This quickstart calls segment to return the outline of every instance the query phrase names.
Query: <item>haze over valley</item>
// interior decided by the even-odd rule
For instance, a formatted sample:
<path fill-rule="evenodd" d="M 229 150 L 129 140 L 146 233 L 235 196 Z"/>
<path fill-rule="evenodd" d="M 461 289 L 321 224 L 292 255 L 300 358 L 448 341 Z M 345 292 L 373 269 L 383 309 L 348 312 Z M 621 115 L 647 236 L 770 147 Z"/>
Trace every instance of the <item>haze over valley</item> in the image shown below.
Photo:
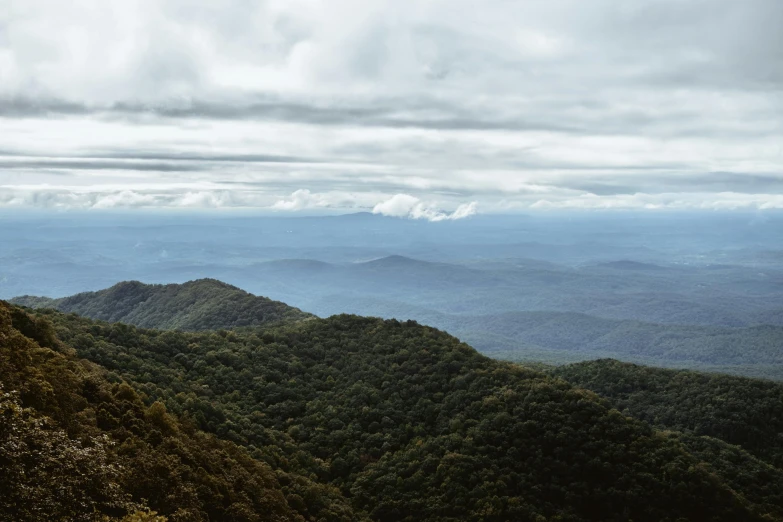
<path fill-rule="evenodd" d="M 665 366 L 707 369 L 775 378 L 783 377 L 780 345 L 783 341 L 783 215 L 772 213 L 653 214 L 642 212 L 628 214 L 575 212 L 510 216 L 481 216 L 455 221 L 404 220 L 366 213 L 312 217 L 238 216 L 213 219 L 185 214 L 146 216 L 103 215 L 99 223 L 86 214 L 54 216 L 21 215 L 13 218 L 14 225 L 0 232 L 6 248 L 0 262 L 0 297 L 38 296 L 59 297 L 107 288 L 121 281 L 136 280 L 146 283 L 178 283 L 205 278 L 217 279 L 253 293 L 281 301 L 322 317 L 345 313 L 413 320 L 449 331 L 490 356 L 512 360 L 562 363 L 606 357 Z"/>

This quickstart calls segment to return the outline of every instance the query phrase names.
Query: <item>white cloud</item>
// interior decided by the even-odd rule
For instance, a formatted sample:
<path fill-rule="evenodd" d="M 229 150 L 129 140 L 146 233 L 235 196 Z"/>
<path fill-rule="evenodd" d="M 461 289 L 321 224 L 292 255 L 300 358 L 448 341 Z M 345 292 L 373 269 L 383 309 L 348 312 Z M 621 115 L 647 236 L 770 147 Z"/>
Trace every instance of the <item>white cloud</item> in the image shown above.
<path fill-rule="evenodd" d="M 268 208 L 270 204 L 268 198 L 236 191 L 197 191 L 181 193 L 126 190 L 89 191 L 80 190 L 75 191 L 59 188 L 31 189 L 10 189 L 0 187 L 0 206 L 45 209 L 72 209 L 91 210 L 146 208 L 150 209 L 171 208 L 211 209 L 218 208 Z"/>
<path fill-rule="evenodd" d="M 388 216 L 413 219 L 424 219 L 435 222 L 439 221 L 464 219 L 476 213 L 477 203 L 473 202 L 459 205 L 452 213 L 446 212 L 423 202 L 419 198 L 406 194 L 396 194 L 390 198 L 375 205 L 372 210 L 373 213 Z"/>
<path fill-rule="evenodd" d="M 723 210 L 756 209 L 760 210 L 783 209 L 783 195 L 769 194 L 746 194 L 730 193 L 706 194 L 681 193 L 647 194 L 641 193 L 606 196 L 597 196 L 593 194 L 584 194 L 578 197 L 566 197 L 559 199 L 542 199 L 529 204 L 526 208 L 535 209 L 587 209 L 604 210 L 608 209 L 627 210 Z"/>
<path fill-rule="evenodd" d="M 0 207 L 64 210 L 71 209 L 91 210 L 122 209 L 253 209 L 271 211 L 332 211 L 349 212 L 369 210 L 376 214 L 402 218 L 435 221 L 460 220 L 476 214 L 480 205 L 482 212 L 491 213 L 565 209 L 624 210 L 645 210 L 656 211 L 686 209 L 696 210 L 783 209 L 783 194 L 725 192 L 711 193 L 643 193 L 600 195 L 587 192 L 576 194 L 571 190 L 551 190 L 544 195 L 533 193 L 511 199 L 490 197 L 468 203 L 427 201 L 408 194 L 385 195 L 378 193 L 324 192 L 318 194 L 303 188 L 284 198 L 241 190 L 202 190 L 183 193 L 127 190 L 118 189 L 92 192 L 88 191 L 73 191 L 61 188 L 38 189 L 34 188 L 14 189 L 0 186 Z M 453 210 L 443 210 L 444 206 Z"/>
<path fill-rule="evenodd" d="M 450 215 L 450 219 L 455 220 L 461 219 L 477 214 L 477 202 L 476 201 L 461 205 Z"/>
<path fill-rule="evenodd" d="M 289 198 L 279 200 L 274 203 L 272 208 L 278 210 L 294 211 L 303 209 L 329 206 L 328 199 L 319 194 L 312 194 L 308 189 L 299 189 L 292 193 Z"/>
<path fill-rule="evenodd" d="M 310 209 L 343 209 L 360 208 L 367 205 L 367 198 L 373 195 L 336 192 L 322 193 L 313 193 L 307 189 L 300 189 L 293 192 L 289 197 L 279 199 L 270 207 L 274 210 L 295 211 Z"/>
<path fill-rule="evenodd" d="M 453 212 L 448 212 L 441 210 L 432 204 L 427 204 L 418 198 L 408 194 L 397 194 L 392 196 L 369 193 L 343 193 L 339 192 L 319 193 L 314 193 L 307 189 L 298 189 L 288 197 L 277 200 L 270 208 L 274 210 L 296 211 L 308 209 L 347 209 L 362 210 L 371 208 L 373 213 L 387 216 L 414 219 L 425 219 L 431 221 L 437 221 L 463 219 L 475 214 L 477 209 L 477 202 L 459 204 Z"/>
<path fill-rule="evenodd" d="M 416 207 L 421 205 L 421 201 L 417 198 L 406 194 L 397 194 L 389 199 L 376 205 L 373 209 L 373 213 L 396 217 L 409 217 Z"/>
<path fill-rule="evenodd" d="M 95 195 L 91 208 L 99 209 L 118 208 L 126 208 L 154 206 L 156 202 L 155 196 L 147 194 L 142 194 L 129 190 L 105 195 Z"/>

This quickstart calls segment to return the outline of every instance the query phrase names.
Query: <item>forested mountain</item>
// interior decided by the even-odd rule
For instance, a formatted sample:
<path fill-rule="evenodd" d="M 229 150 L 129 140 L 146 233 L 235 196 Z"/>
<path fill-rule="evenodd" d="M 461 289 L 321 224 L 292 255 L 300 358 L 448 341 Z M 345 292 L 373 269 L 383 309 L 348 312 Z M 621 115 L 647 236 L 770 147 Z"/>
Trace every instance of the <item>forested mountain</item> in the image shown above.
<path fill-rule="evenodd" d="M 561 364 L 600 358 L 616 358 L 631 362 L 661 366 L 691 368 L 783 380 L 783 327 L 771 325 L 740 327 L 659 324 L 640 321 L 611 319 L 571 312 L 537 311 L 521 311 L 482 315 L 437 313 L 431 310 L 369 299 L 356 299 L 347 308 L 353 311 L 372 310 L 382 317 L 417 317 L 421 322 L 447 331 L 489 356 L 513 361 Z"/>
<path fill-rule="evenodd" d="M 783 470 L 783 384 L 765 380 L 679 370 L 654 368 L 605 359 L 558 367 L 551 372 L 576 385 L 593 391 L 609 399 L 612 405 L 620 411 L 658 427 L 713 437 L 741 447 Z"/>
<path fill-rule="evenodd" d="M 654 368 L 605 359 L 554 368 L 551 373 L 581 387 L 594 391 L 607 399 L 609 404 L 623 413 L 644 421 L 675 436 L 694 455 L 707 462 L 724 477 L 735 491 L 741 491 L 750 500 L 767 506 L 768 511 L 780 514 L 783 499 L 783 384 L 764 380 L 680 370 Z"/>
<path fill-rule="evenodd" d="M 526 263 L 522 266 L 499 263 L 479 268 L 418 261 L 400 256 L 392 256 L 346 268 L 315 261 L 297 260 L 264 263 L 262 277 L 273 288 L 281 287 L 317 297 L 324 285 L 343 288 L 343 292 L 309 302 L 318 313 L 344 311 L 387 318 L 409 319 L 450 332 L 488 356 L 515 361 L 565 363 L 611 357 L 627 361 L 660 366 L 693 368 L 783 380 L 783 326 L 771 324 L 747 326 L 723 326 L 696 324 L 665 324 L 600 317 L 582 313 L 545 310 L 478 313 L 469 300 L 481 295 L 489 284 L 501 284 L 509 274 L 538 281 L 531 286 L 512 290 L 522 298 L 539 291 L 542 284 L 565 285 L 569 279 L 584 284 L 585 274 L 561 272 L 544 263 Z M 106 290 L 59 299 L 20 297 L 11 302 L 32 307 L 50 307 L 97 319 L 123 322 L 149 328 L 203 330 L 260 325 L 310 317 L 301 311 L 214 280 L 198 280 L 179 285 L 146 285 L 136 282 L 121 283 Z M 426 306 L 356 295 L 358 287 L 380 294 L 414 288 L 425 297 L 429 288 L 442 288 L 444 306 L 459 313 L 442 313 Z M 673 317 L 692 316 L 700 308 L 675 301 L 658 303 Z M 688 270 L 659 267 L 656 271 L 628 262 L 618 265 L 629 271 L 679 273 Z M 616 307 L 627 304 L 626 297 L 614 297 Z M 616 263 L 590 269 L 615 270 Z M 719 300 L 722 306 L 730 308 L 735 302 Z M 771 322 L 780 323 L 782 319 L 771 316 Z M 619 287 L 630 282 L 620 279 Z M 657 300 L 649 294 L 645 299 Z"/>
<path fill-rule="evenodd" d="M 317 483 L 304 476 L 273 469 L 262 461 L 251 457 L 246 449 L 198 430 L 190 418 L 179 419 L 167 412 L 162 402 L 155 402 L 98 366 L 77 357 L 72 348 L 60 341 L 47 321 L 0 302 L 0 492 L 0 521 L 103 521 L 105 516 L 130 522 L 161 522 L 165 519 L 149 515 L 149 509 L 168 515 L 171 521 L 246 521 L 361 520 L 336 490 Z M 300 498 L 310 499 L 305 507 Z"/>
<path fill-rule="evenodd" d="M 22 393 L 20 408 L 55 417 L 65 431 L 72 417 L 119 440 L 129 431 L 151 446 L 166 445 L 147 462 L 165 461 L 164 467 L 142 467 L 138 484 L 155 483 L 157 496 L 128 492 L 136 503 L 147 497 L 147 505 L 174 520 L 197 520 L 177 515 L 178 503 L 167 503 L 169 486 L 158 475 L 188 478 L 190 472 L 165 466 L 197 466 L 184 452 L 190 442 L 168 442 L 168 433 L 183 434 L 244 456 L 233 444 L 245 447 L 253 464 L 267 470 L 263 498 L 275 499 L 280 520 L 300 515 L 309 520 L 349 520 L 365 516 L 376 521 L 633 520 L 783 520 L 783 505 L 770 484 L 777 470 L 761 461 L 727 457 L 735 448 L 713 438 L 686 445 L 682 435 L 662 433 L 611 408 L 603 398 L 543 373 L 484 357 L 446 333 L 411 322 L 386 321 L 344 315 L 263 328 L 197 333 L 153 330 L 95 321 L 50 310 L 34 316 L 15 308 L 6 308 L 6 317 L 17 317 L 0 341 L 10 358 L 18 357 L 20 342 L 26 351 L 96 374 L 98 391 L 78 380 L 52 383 L 68 391 L 77 409 L 49 408 Z M 247 482 L 201 464 L 196 476 L 228 494 Z M 13 376 L 46 365 L 38 359 L 1 378 L 7 392 L 26 387 L 30 379 Z M 235 508 L 230 515 L 208 515 L 214 520 L 252 520 L 253 507 Z M 124 396 L 125 381 L 136 391 L 129 399 L 139 413 L 125 412 L 131 405 L 110 403 Z M 68 353 L 70 349 L 106 369 L 105 377 Z M 257 498 L 248 493 L 224 501 L 222 509 Z M 55 380 L 64 373 L 54 368 L 46 379 Z M 198 429 L 217 435 L 224 443 L 200 434 Z M 123 469 L 131 474 L 137 465 L 131 459 Z M 130 429 L 140 414 L 146 423 Z M 225 492 L 220 482 L 237 481 Z M 111 407 L 92 406 L 107 399 Z"/>
<path fill-rule="evenodd" d="M 67 298 L 55 299 L 27 296 L 14 299 L 14 303 L 35 308 L 46 307 L 112 322 L 120 322 L 150 328 L 190 330 L 204 330 L 250 326 L 305 319 L 312 316 L 283 303 L 256 296 L 216 280 L 202 279 L 182 284 L 148 285 L 135 281 L 120 283 L 103 291 L 82 293 Z"/>
<path fill-rule="evenodd" d="M 710 266 L 706 267 L 683 265 L 638 269 L 641 264 L 629 261 L 581 266 L 567 266 L 522 258 L 484 259 L 461 263 L 422 260 L 395 255 L 373 260 L 350 263 L 317 263 L 300 260 L 268 261 L 221 272 L 219 277 L 251 290 L 257 290 L 322 316 L 348 312 L 383 316 L 385 308 L 394 307 L 399 319 L 418 318 L 416 314 L 422 309 L 438 313 L 474 316 L 493 315 L 521 311 L 575 312 L 603 318 L 666 324 L 740 327 L 767 324 L 783 325 L 783 293 L 783 274 L 779 267 Z M 361 310 L 355 308 L 358 300 Z"/>
<path fill-rule="evenodd" d="M 653 365 L 695 368 L 783 380 L 783 326 L 761 325 L 746 327 L 728 327 L 693 325 L 669 325 L 627 320 L 606 319 L 583 314 L 539 311 L 535 312 L 513 312 L 482 316 L 434 315 L 428 322 L 457 336 L 488 355 L 511 360 L 560 362 L 611 357 Z"/>

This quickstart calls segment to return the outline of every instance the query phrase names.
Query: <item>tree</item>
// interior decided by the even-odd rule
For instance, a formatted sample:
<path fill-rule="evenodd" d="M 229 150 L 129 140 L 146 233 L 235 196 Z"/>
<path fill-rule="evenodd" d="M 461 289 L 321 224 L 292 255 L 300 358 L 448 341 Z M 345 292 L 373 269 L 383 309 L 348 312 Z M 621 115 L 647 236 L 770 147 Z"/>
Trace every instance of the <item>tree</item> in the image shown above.
<path fill-rule="evenodd" d="M 106 437 L 93 438 L 86 442 L 71 439 L 65 432 L 55 427 L 50 419 L 36 416 L 32 410 L 20 406 L 17 396 L 0 390 L 0 465 L 0 477 L 0 516 L 3 520 L 26 521 L 61 521 L 90 522 L 99 520 L 104 515 L 120 516 L 131 506 L 129 498 L 117 485 L 120 469 L 110 456 L 109 448 L 111 444 Z"/>

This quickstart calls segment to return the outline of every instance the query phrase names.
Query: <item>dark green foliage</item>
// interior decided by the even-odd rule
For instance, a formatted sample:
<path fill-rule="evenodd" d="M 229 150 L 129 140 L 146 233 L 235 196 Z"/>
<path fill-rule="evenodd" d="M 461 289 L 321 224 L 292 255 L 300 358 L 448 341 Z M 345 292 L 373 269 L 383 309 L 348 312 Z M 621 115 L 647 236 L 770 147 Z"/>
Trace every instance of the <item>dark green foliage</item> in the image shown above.
<path fill-rule="evenodd" d="M 658 316 L 639 312 L 631 319 L 611 319 L 615 314 L 628 312 L 630 304 L 611 301 L 595 315 L 554 310 L 533 296 L 535 286 L 546 283 L 539 291 L 563 301 L 563 307 L 573 298 L 572 288 L 559 288 L 555 293 L 550 283 L 577 277 L 576 272 L 538 274 L 534 287 L 524 286 L 524 290 L 504 288 L 481 289 L 484 284 L 494 285 L 520 270 L 529 276 L 527 268 L 506 266 L 506 270 L 479 269 L 393 257 L 339 267 L 311 261 L 289 261 L 263 264 L 257 268 L 265 285 L 285 296 L 294 286 L 305 296 L 296 301 L 310 310 L 323 315 L 346 312 L 390 318 L 410 318 L 446 331 L 493 358 L 527 363 L 531 361 L 564 364 L 600 358 L 612 358 L 648 365 L 693 369 L 783 380 L 783 328 L 779 314 L 725 323 L 716 319 L 693 320 L 694 324 L 671 324 L 681 315 L 699 314 L 695 303 L 666 302 L 670 294 L 665 294 L 661 303 L 645 292 L 633 299 L 640 306 L 649 298 L 674 317 L 660 324 L 649 322 Z M 33 297 L 15 298 L 14 303 L 35 308 L 53 308 L 102 320 L 123 322 L 149 328 L 193 330 L 228 329 L 301 319 L 305 314 L 292 308 L 280 318 L 276 310 L 288 308 L 283 304 L 256 297 L 214 280 L 199 280 L 182 285 L 150 286 L 135 282 L 122 283 L 106 290 L 56 300 Z M 470 301 L 483 292 L 482 300 L 491 301 L 509 293 L 532 300 L 519 303 L 520 310 L 487 310 Z M 374 293 L 393 295 L 406 287 L 410 293 L 407 302 L 357 295 L 354 289 L 363 288 Z M 639 266 L 625 261 L 603 265 L 598 272 L 602 278 L 622 267 Z M 656 283 L 672 289 L 682 287 L 683 281 L 665 279 Z M 649 270 L 658 276 L 684 274 L 681 270 Z M 321 300 L 312 300 L 319 292 L 326 293 Z M 728 300 L 712 301 L 730 307 Z M 428 297 L 427 288 L 439 289 Z M 448 314 L 436 310 L 456 308 Z M 705 283 L 687 282 L 696 288 Z M 452 295 L 455 288 L 466 295 Z M 548 310 L 528 311 L 530 307 Z M 428 307 L 423 304 L 435 298 Z"/>
<path fill-rule="evenodd" d="M 712 472 L 721 477 L 731 489 L 741 494 L 754 504 L 757 513 L 769 515 L 772 519 L 783 519 L 783 470 L 757 458 L 741 448 L 711 437 L 694 435 L 689 433 L 670 433 L 670 436 L 677 438 L 693 455 L 708 464 Z"/>
<path fill-rule="evenodd" d="M 129 496 L 119 487 L 120 469 L 110 451 L 110 441 L 105 437 L 91 437 L 84 441 L 71 439 L 63 430 L 57 428 L 50 419 L 40 416 L 31 408 L 22 408 L 14 396 L 0 390 L 0 493 L 0 520 L 30 521 L 41 520 L 97 521 L 101 514 L 121 514 L 133 507 Z"/>
<path fill-rule="evenodd" d="M 627 414 L 664 428 L 713 437 L 741 447 L 765 461 L 783 470 L 783 384 L 764 380 L 689 371 L 652 368 L 606 359 L 555 368 L 552 373 L 577 385 L 591 390 L 608 399 L 614 407 Z"/>
<path fill-rule="evenodd" d="M 57 340 L 57 350 L 42 347 L 16 329 L 16 324 L 43 324 L 41 317 L 20 318 L 23 312 L 0 303 L 0 384 L 6 392 L 17 391 L 19 399 L 2 395 L 0 437 L 0 489 L 3 493 L 0 503 L 0 521 L 98 520 L 101 515 L 119 516 L 148 506 L 172 521 L 274 521 L 316 519 L 349 521 L 358 519 L 337 492 L 304 477 L 271 470 L 269 466 L 251 457 L 245 449 L 199 431 L 189 420 L 181 421 L 167 412 L 162 402 L 146 402 L 134 389 L 116 378 L 110 383 L 99 367 L 71 356 L 72 350 Z M 144 520 L 144 515 L 138 514 L 135 520 Z"/>
<path fill-rule="evenodd" d="M 54 348 L 57 343 L 56 334 L 50 322 L 41 317 L 30 315 L 18 308 L 11 308 L 10 313 L 13 328 L 17 330 L 23 335 L 33 340 L 43 347 L 50 348 Z"/>
<path fill-rule="evenodd" d="M 37 308 L 46 307 L 106 321 L 126 323 L 148 328 L 173 329 L 198 331 L 203 330 L 226 329 L 306 319 L 313 316 L 280 302 L 250 294 L 230 285 L 211 279 L 204 279 L 179 285 L 148 285 L 138 282 L 124 282 L 98 292 L 88 292 L 61 299 L 51 299 L 26 296 L 15 299 L 14 303 Z"/>
<path fill-rule="evenodd" d="M 599 397 L 541 373 L 483 357 L 451 336 L 414 323 L 341 316 L 267 329 L 197 333 L 163 332 L 45 312 L 55 324 L 59 337 L 81 355 L 102 365 L 175 413 L 190 416 L 200 428 L 249 447 L 251 454 L 275 468 L 290 506 L 301 511 L 329 506 L 314 493 L 296 492 L 295 480 L 308 480 L 339 488 L 356 510 L 366 510 L 374 520 L 556 520 L 571 521 L 758 520 L 776 500 L 732 491 L 725 480 L 679 441 L 608 408 Z M 146 422 L 152 422 L 162 407 L 156 405 Z"/>

